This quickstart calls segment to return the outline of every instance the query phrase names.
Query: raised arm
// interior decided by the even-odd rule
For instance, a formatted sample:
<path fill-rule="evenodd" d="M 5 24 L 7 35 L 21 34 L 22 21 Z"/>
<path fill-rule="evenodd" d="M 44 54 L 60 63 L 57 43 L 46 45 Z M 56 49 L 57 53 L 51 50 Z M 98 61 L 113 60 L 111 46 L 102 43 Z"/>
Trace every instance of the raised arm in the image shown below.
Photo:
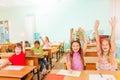
<path fill-rule="evenodd" d="M 85 54 L 87 46 L 87 37 L 85 31 L 81 28 L 80 27 L 80 32 L 82 32 L 83 38 L 83 43 L 84 41 L 83 46 L 83 54 Z"/>
<path fill-rule="evenodd" d="M 40 38 L 42 40 L 43 46 L 45 43 L 45 42 L 42 37 L 41 35 Z"/>
<path fill-rule="evenodd" d="M 70 30 L 70 44 L 74 39 L 74 29 L 72 27 Z"/>
<path fill-rule="evenodd" d="M 95 27 L 94 25 L 95 29 L 95 36 L 96 42 L 97 50 L 101 50 L 100 46 L 100 42 L 98 30 L 99 24 L 99 20 L 96 20 L 95 23 Z"/>
<path fill-rule="evenodd" d="M 25 49 L 26 45 L 25 47 L 25 41 L 23 41 L 22 43 L 22 47 L 23 51 L 22 49 L 23 53 L 25 53 Z"/>
<path fill-rule="evenodd" d="M 115 43 L 115 29 L 117 21 L 115 17 L 111 18 L 111 20 L 109 22 L 111 26 L 111 36 L 110 40 L 111 44 L 111 51 L 114 52 L 115 52 L 116 48 Z"/>

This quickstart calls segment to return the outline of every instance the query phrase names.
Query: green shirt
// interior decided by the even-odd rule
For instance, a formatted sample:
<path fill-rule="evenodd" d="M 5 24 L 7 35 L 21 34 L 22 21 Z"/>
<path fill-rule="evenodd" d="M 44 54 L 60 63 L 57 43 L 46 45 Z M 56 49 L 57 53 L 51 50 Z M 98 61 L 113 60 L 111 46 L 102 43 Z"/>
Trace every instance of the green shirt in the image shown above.
<path fill-rule="evenodd" d="M 43 53 L 43 47 L 41 46 L 38 48 L 33 47 L 32 49 L 35 55 L 36 54 L 40 54 L 43 55 L 39 58 L 44 58 Z"/>

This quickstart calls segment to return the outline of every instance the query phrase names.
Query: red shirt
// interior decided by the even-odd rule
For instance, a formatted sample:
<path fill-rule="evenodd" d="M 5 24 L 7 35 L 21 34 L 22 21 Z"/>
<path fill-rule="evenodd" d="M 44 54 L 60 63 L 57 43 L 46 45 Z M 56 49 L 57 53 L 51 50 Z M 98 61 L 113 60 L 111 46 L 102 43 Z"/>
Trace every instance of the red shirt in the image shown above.
<path fill-rule="evenodd" d="M 19 55 L 13 54 L 9 59 L 9 60 L 12 64 L 13 65 L 17 65 L 24 66 L 25 64 L 25 55 L 22 51 Z"/>

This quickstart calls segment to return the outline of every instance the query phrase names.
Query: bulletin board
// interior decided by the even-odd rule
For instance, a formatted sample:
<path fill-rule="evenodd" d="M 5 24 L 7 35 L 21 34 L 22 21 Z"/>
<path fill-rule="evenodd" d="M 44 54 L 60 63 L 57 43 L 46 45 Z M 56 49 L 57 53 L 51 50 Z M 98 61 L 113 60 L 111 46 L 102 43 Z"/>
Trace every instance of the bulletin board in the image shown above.
<path fill-rule="evenodd" d="M 3 21 L 0 21 L 0 43 L 10 42 L 9 41 L 9 25 L 7 20 Z"/>

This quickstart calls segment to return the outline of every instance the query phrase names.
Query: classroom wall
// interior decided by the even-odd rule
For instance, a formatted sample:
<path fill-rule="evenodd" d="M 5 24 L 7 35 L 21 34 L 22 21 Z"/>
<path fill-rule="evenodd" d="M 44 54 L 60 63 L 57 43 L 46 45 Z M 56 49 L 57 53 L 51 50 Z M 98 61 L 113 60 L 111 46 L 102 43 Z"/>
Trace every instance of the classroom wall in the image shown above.
<path fill-rule="evenodd" d="M 65 47 L 66 49 L 69 48 L 69 31 L 71 27 L 74 27 L 76 30 L 79 26 L 83 28 L 84 28 L 87 33 L 89 33 L 94 27 L 94 23 L 96 19 L 99 19 L 100 21 L 100 34 L 110 34 L 110 29 L 108 19 L 110 19 L 110 0 L 52 0 L 50 4 L 50 2 L 45 2 L 40 4 L 40 5 L 32 7 L 31 6 L 25 7 L 16 7 L 12 8 L 4 7 L 0 8 L 1 13 L 0 14 L 0 20 L 5 20 L 3 19 L 9 20 L 10 24 L 10 41 L 13 42 L 21 41 L 22 40 L 21 35 L 26 32 L 25 24 L 25 20 L 26 16 L 31 16 L 29 15 L 35 16 L 35 32 L 37 32 L 41 34 L 39 35 L 45 36 L 47 35 L 50 39 L 52 41 L 64 41 L 65 43 Z"/>

